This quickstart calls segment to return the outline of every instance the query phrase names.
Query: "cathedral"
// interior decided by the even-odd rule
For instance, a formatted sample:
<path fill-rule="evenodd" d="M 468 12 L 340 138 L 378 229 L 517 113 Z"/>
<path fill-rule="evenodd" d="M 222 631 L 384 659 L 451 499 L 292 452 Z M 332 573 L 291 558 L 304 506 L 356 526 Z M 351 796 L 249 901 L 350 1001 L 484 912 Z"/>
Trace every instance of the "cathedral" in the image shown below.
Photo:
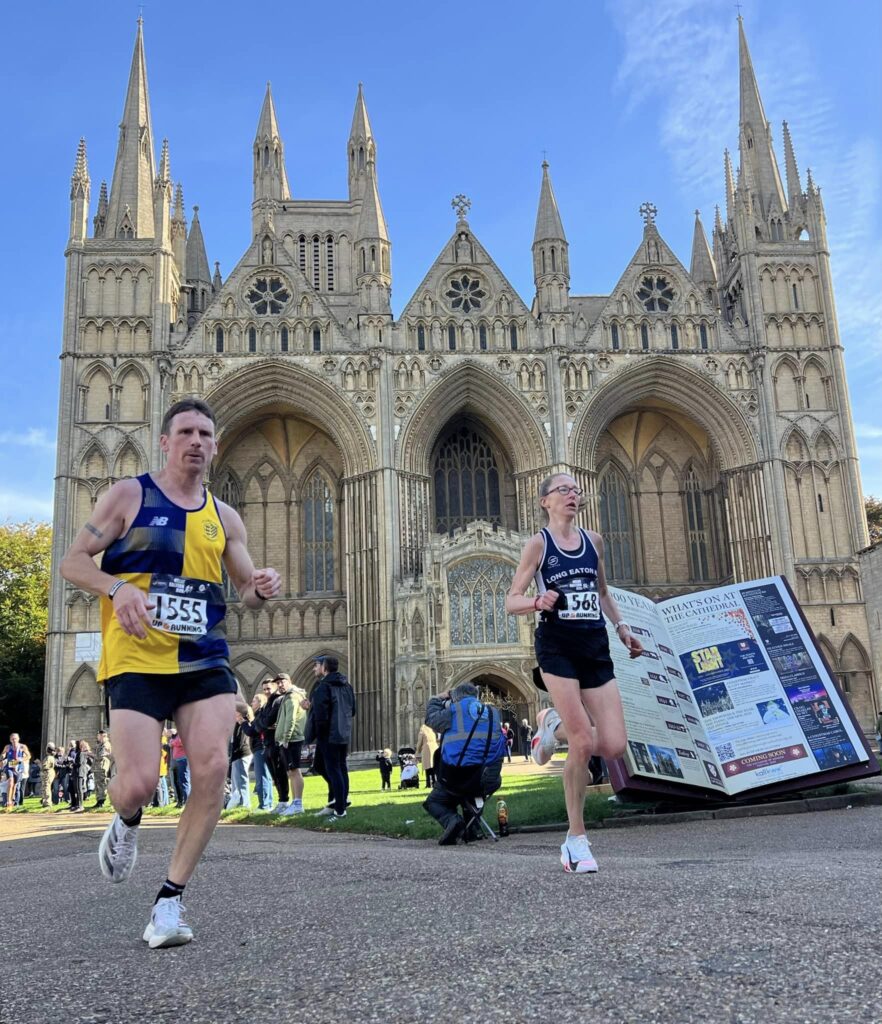
<path fill-rule="evenodd" d="M 283 578 L 281 597 L 251 611 L 228 589 L 228 634 L 234 671 L 247 698 L 265 674 L 286 671 L 308 690 L 315 654 L 335 654 L 355 687 L 359 703 L 355 750 L 413 743 L 429 695 L 471 678 L 513 719 L 535 718 L 540 696 L 531 684 L 533 621 L 506 615 L 504 601 L 524 541 L 538 526 L 537 484 L 552 471 L 572 472 L 586 492 L 585 522 L 605 534 L 609 582 L 659 598 L 780 572 L 788 578 L 864 729 L 878 712 L 858 554 L 868 543 L 855 441 L 837 322 L 822 195 L 809 173 L 803 181 L 785 122 L 782 178 L 740 17 L 739 167 L 724 154 L 724 201 L 709 238 L 697 213 L 689 267 L 673 253 L 658 230 L 653 204 L 641 205 L 634 253 L 609 296 L 572 292 L 568 240 L 546 162 L 542 165 L 532 254 L 535 294 L 529 302 L 515 292 L 469 223 L 467 197 L 453 199 L 452 233 L 397 317 L 391 307 L 394 258 L 380 197 L 379 150 L 360 85 L 346 149 L 348 197 L 306 201 L 290 194 L 281 127 L 268 86 L 253 143 L 252 237 L 227 279 L 208 261 L 197 206 L 188 220 L 165 141 L 157 165 L 142 27 L 138 26 L 112 178 L 93 206 L 85 142 L 80 141 L 71 182 L 55 503 L 54 565 L 113 481 L 160 467 L 159 427 L 164 409 L 183 396 L 200 396 L 217 411 L 219 450 L 208 484 L 243 516 L 256 564 L 276 566 Z M 99 601 L 65 583 L 55 568 L 51 593 L 43 740 L 94 735 L 105 713 L 96 675 Z"/>

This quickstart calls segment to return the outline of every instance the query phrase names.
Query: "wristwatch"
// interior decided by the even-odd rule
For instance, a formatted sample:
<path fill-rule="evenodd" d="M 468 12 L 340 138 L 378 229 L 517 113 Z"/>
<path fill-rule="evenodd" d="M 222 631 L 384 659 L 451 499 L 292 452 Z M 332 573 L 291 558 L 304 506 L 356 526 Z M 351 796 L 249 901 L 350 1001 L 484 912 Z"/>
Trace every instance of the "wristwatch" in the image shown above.
<path fill-rule="evenodd" d="M 108 599 L 112 600 L 116 592 L 130 581 L 118 579 L 111 587 L 108 591 L 107 594 Z"/>
<path fill-rule="evenodd" d="M 630 626 L 625 620 L 620 620 L 614 624 L 614 628 L 617 632 L 623 626 L 630 630 Z"/>

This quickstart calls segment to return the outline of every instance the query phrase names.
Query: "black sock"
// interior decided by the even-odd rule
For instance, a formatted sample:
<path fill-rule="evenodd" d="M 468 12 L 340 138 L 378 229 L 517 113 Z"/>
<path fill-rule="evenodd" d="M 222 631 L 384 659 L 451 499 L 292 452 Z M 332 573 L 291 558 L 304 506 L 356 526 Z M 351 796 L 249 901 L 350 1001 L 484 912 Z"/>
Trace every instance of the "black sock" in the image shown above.
<path fill-rule="evenodd" d="M 181 897 L 185 889 L 185 885 L 178 885 L 167 878 L 163 884 L 156 898 L 155 903 L 164 898 L 177 898 Z"/>
<path fill-rule="evenodd" d="M 140 824 L 142 816 L 142 810 L 140 807 L 135 814 L 130 819 L 120 816 L 124 824 L 129 827 L 136 827 Z"/>

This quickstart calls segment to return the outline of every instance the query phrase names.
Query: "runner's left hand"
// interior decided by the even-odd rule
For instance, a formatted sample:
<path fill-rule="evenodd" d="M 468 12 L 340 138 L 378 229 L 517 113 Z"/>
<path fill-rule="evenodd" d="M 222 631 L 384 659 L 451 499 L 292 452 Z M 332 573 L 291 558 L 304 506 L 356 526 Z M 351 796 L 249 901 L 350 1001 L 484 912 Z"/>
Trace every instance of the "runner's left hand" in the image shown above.
<path fill-rule="evenodd" d="M 640 657 L 643 653 L 643 646 L 639 639 L 628 631 L 622 637 L 620 633 L 620 638 L 628 650 L 631 660 Z"/>
<path fill-rule="evenodd" d="M 269 599 L 276 596 L 280 592 L 281 586 L 281 579 L 277 571 L 272 568 L 254 569 L 251 581 L 255 593 L 260 597 L 265 599 Z"/>

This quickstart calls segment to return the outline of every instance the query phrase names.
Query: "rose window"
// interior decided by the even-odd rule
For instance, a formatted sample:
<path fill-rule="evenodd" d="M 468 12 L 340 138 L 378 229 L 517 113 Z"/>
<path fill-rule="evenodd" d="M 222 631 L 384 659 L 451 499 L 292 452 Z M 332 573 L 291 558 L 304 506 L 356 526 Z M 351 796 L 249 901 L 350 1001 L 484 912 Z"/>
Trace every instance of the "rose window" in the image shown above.
<path fill-rule="evenodd" d="M 668 310 L 674 299 L 674 292 L 673 288 L 666 278 L 659 276 L 655 277 L 647 276 L 642 279 L 641 284 L 636 293 L 637 297 L 643 304 L 646 310 L 664 312 Z"/>
<path fill-rule="evenodd" d="M 472 309 L 481 309 L 482 301 L 486 296 L 486 292 L 482 286 L 480 280 L 467 274 L 463 274 L 450 280 L 449 288 L 445 294 L 450 303 L 451 308 L 467 313 Z"/>
<path fill-rule="evenodd" d="M 287 287 L 279 277 L 257 277 L 247 293 L 247 298 L 256 313 L 262 315 L 280 313 L 283 307 L 290 299 L 290 293 Z"/>

